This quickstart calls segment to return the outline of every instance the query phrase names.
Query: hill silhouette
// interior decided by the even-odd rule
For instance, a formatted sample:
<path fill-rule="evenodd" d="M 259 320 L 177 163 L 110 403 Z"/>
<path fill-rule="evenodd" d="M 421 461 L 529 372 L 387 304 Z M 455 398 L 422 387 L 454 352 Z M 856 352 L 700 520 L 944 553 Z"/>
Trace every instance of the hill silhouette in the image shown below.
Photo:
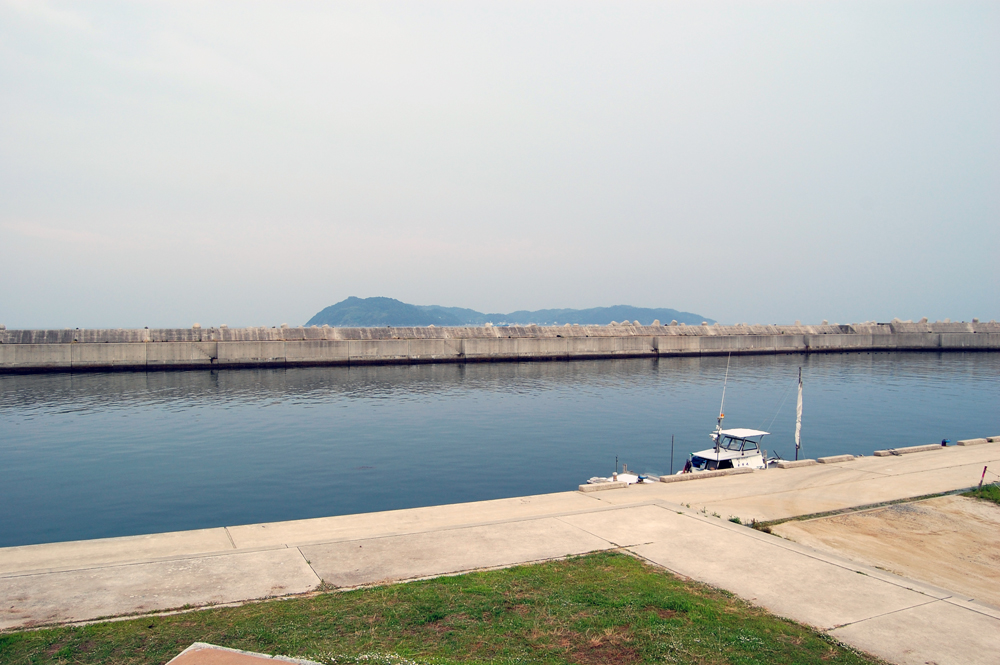
<path fill-rule="evenodd" d="M 673 320 L 690 325 L 700 325 L 703 321 L 714 324 L 714 320 L 697 314 L 666 308 L 645 308 L 622 305 L 584 309 L 569 309 L 521 310 L 509 313 L 484 313 L 469 309 L 434 305 L 426 306 L 411 305 L 388 297 L 357 298 L 353 296 L 323 309 L 306 322 L 306 326 L 360 327 L 459 326 L 479 326 L 488 322 L 497 325 L 523 325 L 527 324 L 548 325 L 576 324 L 583 325 L 605 325 L 613 321 L 638 321 L 643 325 L 649 325 L 656 319 L 665 324 Z"/>

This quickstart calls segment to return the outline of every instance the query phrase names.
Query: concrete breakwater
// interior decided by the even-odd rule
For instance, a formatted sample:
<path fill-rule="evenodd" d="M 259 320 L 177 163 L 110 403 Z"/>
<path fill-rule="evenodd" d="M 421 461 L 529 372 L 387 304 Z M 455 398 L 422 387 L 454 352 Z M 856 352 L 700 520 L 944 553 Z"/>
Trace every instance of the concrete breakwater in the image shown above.
<path fill-rule="evenodd" d="M 0 373 L 49 371 L 126 370 L 136 371 L 204 368 L 524 361 L 739 354 L 817 353 L 888 351 L 967 351 L 1000 350 L 1000 323 L 916 323 L 898 322 L 839 325 L 754 325 L 720 326 L 651 325 L 565 326 L 354 328 L 315 327 L 144 329 L 0 330 Z"/>

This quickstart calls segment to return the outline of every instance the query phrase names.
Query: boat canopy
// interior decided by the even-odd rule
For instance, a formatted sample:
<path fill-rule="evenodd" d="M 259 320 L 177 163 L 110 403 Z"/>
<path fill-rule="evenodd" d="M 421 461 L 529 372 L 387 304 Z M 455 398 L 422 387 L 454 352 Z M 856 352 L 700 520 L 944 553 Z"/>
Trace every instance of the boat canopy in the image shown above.
<path fill-rule="evenodd" d="M 771 434 L 765 431 L 740 428 L 736 428 L 737 429 L 722 430 L 718 433 L 724 436 L 732 438 L 743 439 L 750 437 L 755 437 Z"/>

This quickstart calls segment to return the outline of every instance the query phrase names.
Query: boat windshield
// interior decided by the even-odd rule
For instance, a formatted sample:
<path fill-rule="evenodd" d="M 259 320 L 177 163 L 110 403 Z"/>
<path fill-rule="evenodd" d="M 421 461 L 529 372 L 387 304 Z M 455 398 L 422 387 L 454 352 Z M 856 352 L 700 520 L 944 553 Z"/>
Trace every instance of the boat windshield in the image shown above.
<path fill-rule="evenodd" d="M 748 439 L 744 439 L 726 436 L 723 436 L 719 447 L 734 451 L 750 451 L 759 449 L 757 442 Z"/>
<path fill-rule="evenodd" d="M 717 470 L 733 468 L 733 464 L 732 460 L 723 460 L 719 461 L 708 459 L 696 455 L 692 456 L 690 461 L 692 470 L 697 471 Z"/>

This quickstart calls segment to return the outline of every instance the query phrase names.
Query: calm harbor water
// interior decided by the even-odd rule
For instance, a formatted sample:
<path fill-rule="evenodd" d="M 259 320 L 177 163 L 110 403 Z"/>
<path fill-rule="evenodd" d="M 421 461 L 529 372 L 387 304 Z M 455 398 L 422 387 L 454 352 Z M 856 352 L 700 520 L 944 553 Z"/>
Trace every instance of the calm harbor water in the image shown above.
<path fill-rule="evenodd" d="M 610 475 L 617 457 L 638 471 L 669 473 L 671 434 L 675 437 L 674 471 L 680 469 L 688 452 L 709 447 L 728 361 L 726 357 L 505 364 L 438 365 L 139 373 L 0 375 L 0 547 L 365 512 L 570 490 L 592 475 Z M 792 458 L 797 370 L 801 365 L 805 387 L 803 430 L 804 455 L 867 454 L 880 448 L 1000 434 L 1000 353 L 847 354 L 732 357 L 726 399 L 726 426 L 766 429 L 765 448 Z"/>

